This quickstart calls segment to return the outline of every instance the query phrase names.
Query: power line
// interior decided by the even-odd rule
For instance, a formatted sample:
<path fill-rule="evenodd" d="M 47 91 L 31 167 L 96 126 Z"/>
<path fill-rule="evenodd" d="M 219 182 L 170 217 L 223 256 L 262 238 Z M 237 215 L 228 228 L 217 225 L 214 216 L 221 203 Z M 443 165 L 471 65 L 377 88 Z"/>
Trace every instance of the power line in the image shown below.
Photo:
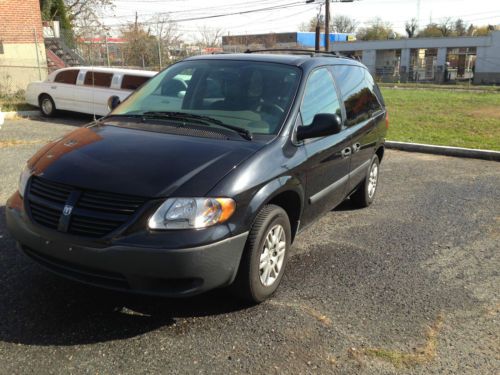
<path fill-rule="evenodd" d="M 295 2 L 282 5 L 263 8 L 232 12 L 230 13 L 226 13 L 211 15 L 197 17 L 193 17 L 183 18 L 177 19 L 173 18 L 168 21 L 175 23 L 185 22 L 199 20 L 218 18 L 237 15 L 241 15 L 253 13 L 269 11 L 278 10 L 282 10 L 287 8 L 298 7 L 302 7 L 308 5 L 302 2 Z M 128 24 L 128 23 L 121 23 L 109 24 L 108 26 L 114 27 L 119 26 L 124 26 Z M 145 22 L 141 22 L 142 25 L 151 25 L 155 23 L 151 21 L 147 21 Z M 156 14 L 165 16 L 169 15 L 169 12 L 161 12 Z"/>

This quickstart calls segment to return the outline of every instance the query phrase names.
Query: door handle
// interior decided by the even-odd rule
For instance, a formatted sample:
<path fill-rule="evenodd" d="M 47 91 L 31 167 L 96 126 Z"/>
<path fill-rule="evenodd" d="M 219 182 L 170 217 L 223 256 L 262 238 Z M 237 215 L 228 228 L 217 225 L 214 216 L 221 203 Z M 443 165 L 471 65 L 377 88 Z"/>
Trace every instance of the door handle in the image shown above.
<path fill-rule="evenodd" d="M 342 158 L 345 158 L 351 155 L 351 148 L 349 147 L 346 148 L 341 151 L 341 154 Z"/>
<path fill-rule="evenodd" d="M 352 147 L 352 152 L 355 153 L 359 151 L 361 147 L 360 143 L 355 143 Z"/>
<path fill-rule="evenodd" d="M 51 86 L 51 89 L 57 89 L 57 86 Z"/>

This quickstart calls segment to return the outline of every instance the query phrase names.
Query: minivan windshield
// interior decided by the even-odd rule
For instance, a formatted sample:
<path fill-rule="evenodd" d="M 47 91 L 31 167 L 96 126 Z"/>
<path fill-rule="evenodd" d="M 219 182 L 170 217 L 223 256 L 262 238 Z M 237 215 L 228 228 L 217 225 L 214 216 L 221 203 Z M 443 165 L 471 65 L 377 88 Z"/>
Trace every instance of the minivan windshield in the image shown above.
<path fill-rule="evenodd" d="M 208 59 L 181 62 L 171 66 L 154 77 L 115 109 L 110 115 L 150 115 L 156 113 L 174 113 L 177 119 L 185 113 L 187 122 L 195 116 L 204 116 L 234 127 L 240 128 L 253 134 L 263 134 L 270 135 L 278 133 L 287 114 L 297 90 L 301 72 L 298 68 L 282 64 L 263 62 Z"/>

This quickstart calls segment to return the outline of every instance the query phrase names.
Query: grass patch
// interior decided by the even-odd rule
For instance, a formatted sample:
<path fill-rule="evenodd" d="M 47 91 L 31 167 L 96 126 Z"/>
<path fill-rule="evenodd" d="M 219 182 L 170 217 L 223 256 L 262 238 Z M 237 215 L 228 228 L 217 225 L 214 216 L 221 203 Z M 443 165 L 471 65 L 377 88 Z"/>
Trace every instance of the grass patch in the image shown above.
<path fill-rule="evenodd" d="M 496 92 L 500 92 L 500 86 L 486 85 L 469 85 L 465 83 L 453 84 L 444 84 L 422 83 L 388 83 L 378 82 L 379 87 L 398 88 L 417 88 L 421 89 L 452 90 L 464 90 L 479 91 Z"/>
<path fill-rule="evenodd" d="M 442 315 L 438 315 L 438 316 L 432 325 L 427 328 L 426 333 L 426 340 L 424 344 L 416 348 L 411 352 L 405 352 L 380 348 L 367 348 L 361 352 L 365 355 L 389 362 L 396 367 L 410 367 L 430 361 L 436 356 L 437 348 L 437 337 L 442 328 L 443 323 L 443 319 Z"/>
<path fill-rule="evenodd" d="M 10 95 L 0 93 L 0 107 L 2 112 L 18 111 L 27 110 L 34 110 L 35 108 L 25 102 L 24 91 L 21 90 L 14 94 L 8 94 Z"/>
<path fill-rule="evenodd" d="M 401 90 L 386 88 L 382 89 L 389 113 L 390 123 L 387 139 L 397 141 L 421 143 L 481 149 L 487 149 L 500 151 L 500 92 L 472 92 L 435 90 L 429 89 Z"/>

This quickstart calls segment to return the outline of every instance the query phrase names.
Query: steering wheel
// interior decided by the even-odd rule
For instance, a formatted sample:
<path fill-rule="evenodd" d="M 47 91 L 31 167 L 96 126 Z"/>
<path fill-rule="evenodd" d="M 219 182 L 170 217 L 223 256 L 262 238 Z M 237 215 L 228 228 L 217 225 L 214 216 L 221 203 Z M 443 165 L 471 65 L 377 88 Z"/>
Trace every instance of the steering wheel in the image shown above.
<path fill-rule="evenodd" d="M 278 105 L 276 104 L 271 104 L 264 102 L 263 102 L 259 104 L 259 108 L 258 112 L 264 112 L 273 116 L 280 116 L 284 113 L 284 109 Z"/>

